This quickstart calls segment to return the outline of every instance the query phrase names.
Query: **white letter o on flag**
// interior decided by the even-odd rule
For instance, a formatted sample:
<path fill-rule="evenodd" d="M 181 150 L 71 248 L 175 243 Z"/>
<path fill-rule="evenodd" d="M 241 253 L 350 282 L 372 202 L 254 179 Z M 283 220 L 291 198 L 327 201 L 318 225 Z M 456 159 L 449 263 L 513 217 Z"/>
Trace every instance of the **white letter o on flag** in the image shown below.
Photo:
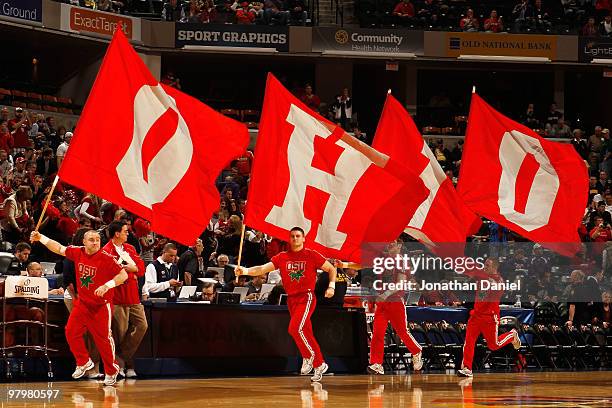
<path fill-rule="evenodd" d="M 527 231 L 532 231 L 548 224 L 560 183 L 559 178 L 555 170 L 541 145 L 539 140 L 516 130 L 504 133 L 499 150 L 499 158 L 502 169 L 498 192 L 498 203 L 501 213 L 507 220 L 516 224 Z M 524 213 L 520 213 L 515 210 L 515 192 L 518 173 L 527 155 L 532 153 L 539 166 L 531 185 Z"/>

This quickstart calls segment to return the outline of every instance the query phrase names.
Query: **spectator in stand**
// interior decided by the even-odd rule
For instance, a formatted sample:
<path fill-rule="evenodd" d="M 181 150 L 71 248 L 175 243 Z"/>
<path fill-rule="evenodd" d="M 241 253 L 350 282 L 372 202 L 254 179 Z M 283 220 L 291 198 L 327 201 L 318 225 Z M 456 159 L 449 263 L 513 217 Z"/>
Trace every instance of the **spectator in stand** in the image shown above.
<path fill-rule="evenodd" d="M 12 243 L 16 243 L 27 238 L 28 229 L 31 223 L 30 217 L 27 210 L 28 202 L 33 196 L 30 186 L 20 186 L 15 193 L 4 200 L 3 205 L 4 216 L 0 221 L 0 227 L 3 239 Z"/>
<path fill-rule="evenodd" d="M 263 6 L 263 2 L 254 2 L 251 4 L 252 10 L 255 15 L 254 23 L 257 25 L 264 25 L 266 24 Z"/>
<path fill-rule="evenodd" d="M 102 223 L 101 210 L 102 200 L 94 194 L 88 193 L 83 199 L 80 205 L 75 209 L 75 213 L 79 218 L 83 217 L 88 218 L 92 222 L 92 226 L 96 228 Z"/>
<path fill-rule="evenodd" d="M 499 17 L 497 10 L 493 9 L 490 14 L 490 17 L 484 21 L 484 31 L 489 32 L 497 33 L 502 32 L 504 28 L 503 25 L 502 17 Z"/>
<path fill-rule="evenodd" d="M 474 12 L 472 9 L 468 9 L 465 16 L 459 20 L 459 25 L 463 32 L 475 32 L 479 30 L 479 23 L 478 19 L 474 16 Z"/>
<path fill-rule="evenodd" d="M 543 8 L 542 0 L 536 0 L 533 9 L 533 14 L 534 22 L 536 30 L 541 31 L 539 32 L 544 32 L 548 30 L 553 26 L 550 20 L 550 16 L 547 10 Z"/>
<path fill-rule="evenodd" d="M 557 122 L 551 126 L 547 126 L 547 134 L 552 137 L 559 138 L 571 138 L 572 134 L 572 131 L 563 117 L 560 117 Z"/>
<path fill-rule="evenodd" d="M 541 126 L 540 122 L 537 118 L 535 112 L 534 104 L 533 103 L 529 103 L 526 111 L 521 121 L 524 125 L 532 129 L 537 129 Z"/>
<path fill-rule="evenodd" d="M 587 288 L 584 283 L 584 273 L 579 270 L 573 270 L 570 275 L 570 285 L 565 290 L 562 297 L 568 301 L 568 320 L 565 325 L 571 326 L 588 323 L 591 319 L 589 315 L 587 303 L 589 294 Z"/>
<path fill-rule="evenodd" d="M 589 222 L 588 227 L 590 230 L 598 225 L 596 218 L 599 217 L 604 221 L 604 224 L 612 225 L 612 214 L 604 209 L 607 207 L 605 201 L 597 201 L 595 210 L 592 210 L 589 217 Z"/>
<path fill-rule="evenodd" d="M 238 254 L 239 247 L 241 235 L 242 223 L 241 218 L 237 215 L 231 215 L 229 219 L 228 228 L 227 232 L 218 235 L 218 240 L 219 244 L 218 248 L 218 252 L 226 254 L 230 257 L 230 261 L 236 258 Z"/>
<path fill-rule="evenodd" d="M 37 160 L 36 165 L 36 174 L 42 175 L 45 179 L 57 173 L 57 160 L 53 156 L 53 150 L 50 148 L 44 148 L 42 154 L 42 156 Z"/>
<path fill-rule="evenodd" d="M 189 0 L 188 9 L 185 16 L 184 20 L 179 21 L 181 22 L 196 23 L 202 23 L 201 16 L 200 2 L 197 0 Z"/>
<path fill-rule="evenodd" d="M 23 153 L 27 147 L 31 146 L 31 141 L 28 134 L 30 127 L 30 122 L 28 112 L 23 110 L 20 106 L 15 109 L 15 117 L 8 122 L 9 129 L 13 136 L 14 144 L 13 153 Z"/>
<path fill-rule="evenodd" d="M 545 124 L 552 126 L 556 123 L 558 123 L 559 118 L 563 117 L 563 113 L 558 110 L 555 102 L 552 102 L 546 115 L 545 120 L 544 119 Z"/>
<path fill-rule="evenodd" d="M 344 88 L 341 95 L 337 96 L 335 102 L 332 104 L 331 111 L 334 121 L 339 124 L 342 128 L 346 129 L 346 128 L 353 116 L 352 103 L 352 98 L 350 97 L 349 88 Z"/>
<path fill-rule="evenodd" d="M 599 26 L 599 35 L 603 37 L 612 37 L 612 14 L 607 14 L 601 22 Z"/>
<path fill-rule="evenodd" d="M 58 147 L 56 151 L 57 166 L 58 168 L 59 169 L 68 150 L 69 145 L 72 138 L 73 134 L 72 132 L 67 132 L 64 136 L 64 141 Z"/>
<path fill-rule="evenodd" d="M 610 189 L 612 186 L 611 181 L 608 176 L 608 175 L 607 171 L 603 170 L 599 171 L 599 176 L 597 184 L 599 190 L 603 193 Z"/>
<path fill-rule="evenodd" d="M 0 149 L 0 179 L 5 180 L 8 175 L 11 174 L 13 168 L 13 164 L 8 159 L 8 153 L 4 150 Z"/>
<path fill-rule="evenodd" d="M 283 4 L 281 0 L 265 0 L 264 5 L 264 19 L 266 24 L 274 26 L 282 26 L 287 25 L 287 13 L 283 9 Z"/>
<path fill-rule="evenodd" d="M 604 140 L 602 133 L 602 126 L 596 126 L 594 130 L 594 134 L 589 137 L 588 142 L 589 151 L 593 154 L 596 154 L 598 158 L 600 158 L 603 144 Z"/>
<path fill-rule="evenodd" d="M 415 13 L 415 9 L 413 4 L 408 0 L 401 0 L 395 7 L 392 13 L 399 25 L 403 25 L 406 26 L 412 24 L 414 21 Z"/>
<path fill-rule="evenodd" d="M 3 107 L 0 111 L 0 122 L 4 122 L 4 121 L 8 122 L 9 120 L 9 111 L 7 107 Z"/>
<path fill-rule="evenodd" d="M 588 160 L 588 148 L 586 139 L 583 136 L 583 132 L 579 129 L 575 129 L 573 132 L 573 138 L 571 143 L 574 147 L 578 153 L 584 160 Z"/>
<path fill-rule="evenodd" d="M 176 0 L 167 0 L 163 5 L 161 17 L 163 21 L 173 21 L 177 22 L 186 19 L 185 6 L 182 1 Z"/>
<path fill-rule="evenodd" d="M 533 16 L 533 9 L 528 0 L 520 0 L 520 2 L 514 6 L 512 13 L 513 18 L 515 23 L 514 27 L 515 31 L 520 32 L 527 28 L 532 20 Z"/>
<path fill-rule="evenodd" d="M 216 9 L 213 0 L 204 0 L 200 7 L 200 23 L 212 23 L 216 16 Z"/>
<path fill-rule="evenodd" d="M 307 83 L 304 88 L 304 94 L 299 99 L 309 108 L 316 112 L 318 112 L 319 107 L 321 102 L 319 97 L 313 93 L 313 89 L 311 84 Z"/>
<path fill-rule="evenodd" d="M 605 222 L 602 216 L 596 215 L 594 222 L 595 225 L 588 234 L 592 242 L 606 242 L 612 240 L 612 228 L 609 222 Z"/>
<path fill-rule="evenodd" d="M 0 121 L 0 150 L 5 150 L 8 156 L 12 153 L 14 145 L 14 138 L 9 130 L 7 121 Z"/>
<path fill-rule="evenodd" d="M 235 11 L 231 7 L 233 3 L 231 0 L 224 0 L 222 4 L 216 8 L 216 12 L 213 19 L 212 23 L 223 24 L 231 24 L 235 23 Z"/>
<path fill-rule="evenodd" d="M 302 26 L 306 25 L 307 17 L 306 6 L 302 0 L 287 0 L 287 6 L 289 13 L 289 25 Z"/>
<path fill-rule="evenodd" d="M 244 1 L 239 4 L 236 0 L 232 6 L 232 9 L 235 10 L 236 16 L 236 24 L 253 24 L 255 19 L 255 13 L 252 11 L 248 2 Z"/>
<path fill-rule="evenodd" d="M 204 278 L 204 261 L 202 257 L 204 246 L 201 239 L 197 239 L 195 245 L 191 246 L 180 256 L 177 264 L 179 272 L 179 275 L 183 276 L 185 281 L 185 285 L 191 286 L 192 285 L 197 286 L 198 282 L 197 278 Z"/>
<path fill-rule="evenodd" d="M 581 31 L 581 35 L 583 36 L 590 37 L 596 37 L 598 34 L 598 28 L 595 23 L 595 18 L 593 17 L 589 17 L 586 24 L 583 27 Z"/>

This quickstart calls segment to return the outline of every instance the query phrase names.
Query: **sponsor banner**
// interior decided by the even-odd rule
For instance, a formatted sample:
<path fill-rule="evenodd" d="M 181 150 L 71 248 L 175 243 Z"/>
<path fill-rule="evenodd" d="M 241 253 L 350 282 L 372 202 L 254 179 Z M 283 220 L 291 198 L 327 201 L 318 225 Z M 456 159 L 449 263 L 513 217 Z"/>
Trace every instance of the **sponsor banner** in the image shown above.
<path fill-rule="evenodd" d="M 205 46 L 216 46 L 250 48 L 273 48 L 280 52 L 288 52 L 289 48 L 289 31 L 288 27 L 277 27 L 253 25 L 224 25 L 189 23 L 175 23 L 176 37 L 176 47 L 180 48 L 186 45 Z"/>
<path fill-rule="evenodd" d="M 61 29 L 65 31 L 75 32 L 87 35 L 102 36 L 111 38 L 118 26 L 121 29 L 129 40 L 137 41 L 141 41 L 141 19 L 115 14 L 97 11 L 90 9 L 72 6 L 66 4 L 62 4 L 61 13 Z"/>
<path fill-rule="evenodd" d="M 0 19 L 27 21 L 38 26 L 42 24 L 42 0 L 0 0 Z"/>
<path fill-rule="evenodd" d="M 446 56 L 451 57 L 457 57 L 461 55 L 513 56 L 526 57 L 544 57 L 553 60 L 557 59 L 557 36 L 544 35 L 510 34 L 476 33 L 453 32 L 446 35 Z"/>
<path fill-rule="evenodd" d="M 48 299 L 48 282 L 46 278 L 40 277 L 16 276 L 8 276 L 5 281 L 5 296 L 8 298 L 26 298 Z"/>
<path fill-rule="evenodd" d="M 579 61 L 584 62 L 589 62 L 595 59 L 610 59 L 612 64 L 612 39 L 605 39 L 580 37 L 578 42 L 579 46 L 578 55 Z"/>
<path fill-rule="evenodd" d="M 393 29 L 388 30 L 382 29 L 357 29 L 325 27 L 318 27 L 313 29 L 313 34 L 312 49 L 316 52 L 320 52 L 333 50 L 340 51 L 383 53 L 387 53 L 391 56 L 400 53 L 413 53 L 417 55 L 423 55 L 423 41 L 424 35 L 422 31 L 412 31 Z"/>

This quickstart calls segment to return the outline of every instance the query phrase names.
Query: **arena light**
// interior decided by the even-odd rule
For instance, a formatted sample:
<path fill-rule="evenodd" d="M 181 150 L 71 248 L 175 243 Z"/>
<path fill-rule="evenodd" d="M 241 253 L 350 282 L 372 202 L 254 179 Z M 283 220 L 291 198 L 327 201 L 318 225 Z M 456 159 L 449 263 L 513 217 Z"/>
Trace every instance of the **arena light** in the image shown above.
<path fill-rule="evenodd" d="M 612 59 L 598 58 L 596 58 L 592 60 L 591 63 L 596 64 L 612 65 Z"/>
<path fill-rule="evenodd" d="M 322 55 L 327 56 L 339 56 L 352 57 L 350 56 L 359 57 L 383 57 L 389 59 L 412 59 L 416 58 L 416 53 L 399 53 L 377 52 L 355 51 L 329 50 L 322 51 Z"/>
<path fill-rule="evenodd" d="M 274 48 L 243 47 L 217 46 L 210 46 L 190 45 L 186 45 L 182 48 L 185 50 L 202 51 L 210 51 L 223 52 L 238 53 L 236 52 L 245 53 L 277 53 L 278 51 Z"/>
<path fill-rule="evenodd" d="M 478 55 L 461 55 L 457 58 L 460 60 L 481 61 L 485 61 L 516 62 L 535 62 L 548 63 L 552 61 L 549 58 L 545 57 L 538 57 L 516 56 L 500 56 Z"/>

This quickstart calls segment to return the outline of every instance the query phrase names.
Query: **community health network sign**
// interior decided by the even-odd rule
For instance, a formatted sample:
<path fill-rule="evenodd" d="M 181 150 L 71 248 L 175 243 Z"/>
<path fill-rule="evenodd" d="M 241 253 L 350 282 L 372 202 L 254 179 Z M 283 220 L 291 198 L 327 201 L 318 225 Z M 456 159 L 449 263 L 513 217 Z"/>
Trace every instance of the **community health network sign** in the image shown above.
<path fill-rule="evenodd" d="M 367 53 L 387 53 L 391 58 L 393 54 L 408 53 L 413 53 L 416 55 L 423 55 L 423 31 L 412 31 L 397 29 L 390 30 L 380 29 L 357 29 L 325 27 L 315 27 L 313 31 L 312 49 L 316 52 L 335 51 Z"/>
<path fill-rule="evenodd" d="M 26 21 L 36 25 L 42 25 L 42 0 L 0 0 L 0 19 Z"/>

